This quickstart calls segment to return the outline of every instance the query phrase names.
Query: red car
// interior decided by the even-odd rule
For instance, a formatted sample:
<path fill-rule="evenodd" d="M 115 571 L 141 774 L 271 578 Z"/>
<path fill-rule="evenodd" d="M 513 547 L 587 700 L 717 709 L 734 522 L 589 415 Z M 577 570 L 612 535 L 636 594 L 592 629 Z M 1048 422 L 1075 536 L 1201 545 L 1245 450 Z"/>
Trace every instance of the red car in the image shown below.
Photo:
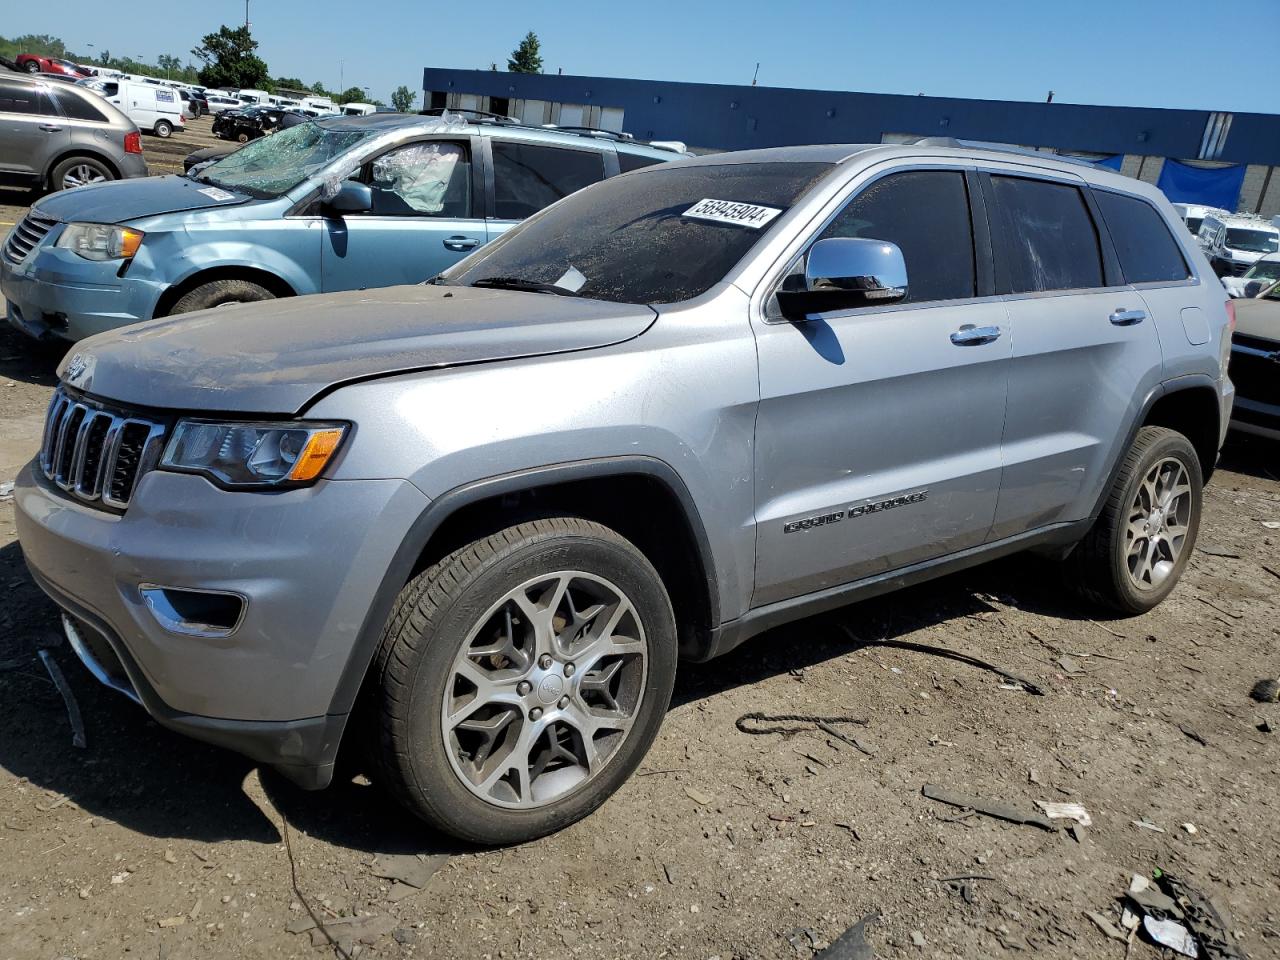
<path fill-rule="evenodd" d="M 80 78 L 91 76 L 88 72 L 73 62 L 63 59 L 47 57 L 33 54 L 26 53 L 18 55 L 15 59 L 18 66 L 31 73 L 51 73 Z"/>

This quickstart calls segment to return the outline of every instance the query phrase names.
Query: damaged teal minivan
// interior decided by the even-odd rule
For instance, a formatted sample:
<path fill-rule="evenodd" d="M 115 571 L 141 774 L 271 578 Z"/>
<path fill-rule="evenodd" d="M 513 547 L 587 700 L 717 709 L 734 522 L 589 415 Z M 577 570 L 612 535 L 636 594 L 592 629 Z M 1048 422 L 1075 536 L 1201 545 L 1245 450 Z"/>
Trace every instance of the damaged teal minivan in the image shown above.
<path fill-rule="evenodd" d="M 606 177 L 685 155 L 678 145 L 652 146 L 611 131 L 533 128 L 494 116 L 377 114 L 310 121 L 255 141 L 211 165 L 178 175 L 92 185 L 44 197 L 12 231 L 0 252 L 0 280 L 10 324 L 34 338 L 75 340 L 138 321 L 233 303 L 425 281 L 543 207 Z"/>

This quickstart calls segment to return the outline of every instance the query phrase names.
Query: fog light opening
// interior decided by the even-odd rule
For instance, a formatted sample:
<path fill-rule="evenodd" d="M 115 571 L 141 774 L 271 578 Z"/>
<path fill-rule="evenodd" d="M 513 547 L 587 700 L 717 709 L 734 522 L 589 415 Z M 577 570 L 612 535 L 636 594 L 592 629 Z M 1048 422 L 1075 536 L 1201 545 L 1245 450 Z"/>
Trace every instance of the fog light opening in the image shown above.
<path fill-rule="evenodd" d="M 171 632 L 202 637 L 223 637 L 235 632 L 243 617 L 248 602 L 241 595 L 223 591 L 211 591 L 143 584 L 140 591 L 144 603 L 162 627 Z"/>

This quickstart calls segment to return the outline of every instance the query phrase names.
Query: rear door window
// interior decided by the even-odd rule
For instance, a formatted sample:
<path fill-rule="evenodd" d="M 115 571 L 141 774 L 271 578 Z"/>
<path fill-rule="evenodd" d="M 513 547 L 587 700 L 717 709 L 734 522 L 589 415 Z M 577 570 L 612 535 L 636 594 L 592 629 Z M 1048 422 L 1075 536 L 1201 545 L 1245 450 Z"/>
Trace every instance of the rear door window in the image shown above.
<path fill-rule="evenodd" d="M 964 174 L 960 171 L 922 170 L 892 174 L 872 183 L 850 201 L 818 238 L 871 238 L 895 243 L 902 252 L 908 275 L 908 295 L 903 302 L 939 301 L 973 297 L 975 293 L 975 258 L 971 218 Z"/>
<path fill-rule="evenodd" d="M 1095 198 L 1116 249 L 1126 283 L 1174 282 L 1187 279 L 1190 272 L 1182 252 L 1162 216 L 1148 203 L 1140 199 L 1104 191 L 1095 191 Z"/>
<path fill-rule="evenodd" d="M 1009 293 L 1019 293 L 1096 288 L 1104 285 L 1098 234 L 1080 189 L 1073 185 L 1027 178 L 992 175 L 991 181 L 998 212 L 1004 223 L 1004 242 L 997 245 L 997 281 Z"/>
<path fill-rule="evenodd" d="M 599 151 L 574 150 L 534 144 L 495 140 L 492 144 L 496 218 L 511 220 L 524 219 L 562 198 L 604 178 L 603 154 Z"/>
<path fill-rule="evenodd" d="M 46 95 L 38 88 L 32 85 L 0 81 L 0 113 L 43 115 L 56 116 L 57 114 Z"/>

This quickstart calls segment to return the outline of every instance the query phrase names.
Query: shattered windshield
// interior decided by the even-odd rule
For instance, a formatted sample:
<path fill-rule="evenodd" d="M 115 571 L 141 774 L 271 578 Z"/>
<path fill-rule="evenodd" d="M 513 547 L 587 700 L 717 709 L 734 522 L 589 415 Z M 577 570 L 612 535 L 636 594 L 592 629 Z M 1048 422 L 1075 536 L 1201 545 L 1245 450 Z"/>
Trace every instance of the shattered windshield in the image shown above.
<path fill-rule="evenodd" d="M 561 294 L 626 303 L 673 303 L 696 297 L 720 281 L 810 186 L 831 170 L 831 164 L 812 162 L 763 162 L 734 164 L 653 166 L 597 184 L 571 195 L 440 277 L 444 283 Z"/>
<path fill-rule="evenodd" d="M 306 122 L 251 142 L 218 162 L 200 171 L 196 179 L 215 186 L 263 199 L 278 197 L 292 189 L 360 142 L 375 135 L 376 131 L 369 129 L 330 128 L 311 122 Z"/>

